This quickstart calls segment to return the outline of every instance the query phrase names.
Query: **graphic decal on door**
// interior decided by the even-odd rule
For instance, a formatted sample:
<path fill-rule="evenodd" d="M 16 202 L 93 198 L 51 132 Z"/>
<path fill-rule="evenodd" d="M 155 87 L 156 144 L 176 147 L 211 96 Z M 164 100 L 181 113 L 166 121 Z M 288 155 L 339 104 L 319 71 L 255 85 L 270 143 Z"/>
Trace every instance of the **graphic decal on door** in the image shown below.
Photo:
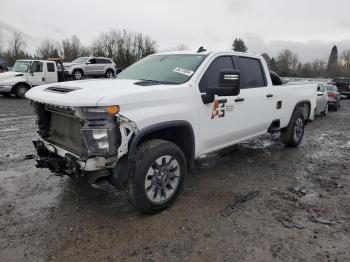
<path fill-rule="evenodd" d="M 236 106 L 233 104 L 227 104 L 227 99 L 220 99 L 214 101 L 212 115 L 211 114 L 211 119 L 220 118 L 225 117 L 226 112 L 232 111 L 234 110 Z"/>
<path fill-rule="evenodd" d="M 221 99 L 219 100 L 215 100 L 213 106 L 213 110 L 212 114 L 211 119 L 213 119 L 217 117 L 220 118 L 225 117 L 225 109 L 227 101 L 227 99 Z"/>

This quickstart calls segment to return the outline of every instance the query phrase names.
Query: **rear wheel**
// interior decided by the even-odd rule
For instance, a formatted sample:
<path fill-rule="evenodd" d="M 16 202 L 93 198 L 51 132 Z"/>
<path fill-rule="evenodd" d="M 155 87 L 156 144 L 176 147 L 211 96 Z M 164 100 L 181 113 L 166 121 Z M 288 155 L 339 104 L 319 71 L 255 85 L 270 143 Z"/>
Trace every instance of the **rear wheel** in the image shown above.
<path fill-rule="evenodd" d="M 17 98 L 25 98 L 25 93 L 30 89 L 26 86 L 24 85 L 20 85 L 16 87 L 15 94 Z"/>
<path fill-rule="evenodd" d="M 287 127 L 281 130 L 281 140 L 283 144 L 287 147 L 296 147 L 301 143 L 304 133 L 305 121 L 303 111 L 301 110 L 296 109 L 293 113 L 289 123 Z"/>
<path fill-rule="evenodd" d="M 114 76 L 114 71 L 110 69 L 106 71 L 105 76 L 107 78 L 113 78 Z"/>
<path fill-rule="evenodd" d="M 185 179 L 186 173 L 186 163 L 184 155 L 181 149 L 173 143 L 163 140 L 154 139 L 146 142 L 140 145 L 137 150 L 134 162 L 131 169 L 131 174 L 128 181 L 127 187 L 127 191 L 130 202 L 139 210 L 146 213 L 156 213 L 165 209 L 171 205 L 179 194 Z"/>
<path fill-rule="evenodd" d="M 326 116 L 328 114 L 329 108 L 329 104 L 327 103 L 325 107 L 324 111 L 321 112 L 321 115 Z"/>
<path fill-rule="evenodd" d="M 73 71 L 73 74 L 72 75 L 74 80 L 81 80 L 83 78 L 83 74 L 82 70 L 78 70 L 80 69 Z"/>

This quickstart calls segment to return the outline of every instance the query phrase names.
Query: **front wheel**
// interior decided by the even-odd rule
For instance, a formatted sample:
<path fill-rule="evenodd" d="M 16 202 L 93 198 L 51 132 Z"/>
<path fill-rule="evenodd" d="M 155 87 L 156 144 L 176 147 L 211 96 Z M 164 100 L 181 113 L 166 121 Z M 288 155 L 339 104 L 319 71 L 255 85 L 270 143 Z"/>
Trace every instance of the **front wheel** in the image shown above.
<path fill-rule="evenodd" d="M 293 113 L 289 123 L 287 127 L 281 130 L 281 140 L 283 144 L 287 147 L 296 147 L 301 143 L 304 133 L 305 121 L 303 111 L 299 110 L 295 110 Z"/>
<path fill-rule="evenodd" d="M 15 91 L 15 94 L 17 98 L 21 98 L 21 99 L 25 98 L 25 93 L 30 89 L 26 86 L 24 85 L 21 85 L 17 86 L 17 87 Z"/>
<path fill-rule="evenodd" d="M 138 209 L 142 212 L 149 213 L 156 213 L 165 209 L 171 205 L 179 194 L 185 179 L 186 173 L 186 161 L 182 151 L 176 144 L 163 140 L 156 139 L 145 142 L 138 147 L 137 150 L 134 162 L 132 165 L 131 172 L 127 186 L 127 191 L 130 202 Z"/>
<path fill-rule="evenodd" d="M 74 80 L 81 80 L 83 78 L 83 74 L 82 70 L 75 70 L 72 75 Z"/>

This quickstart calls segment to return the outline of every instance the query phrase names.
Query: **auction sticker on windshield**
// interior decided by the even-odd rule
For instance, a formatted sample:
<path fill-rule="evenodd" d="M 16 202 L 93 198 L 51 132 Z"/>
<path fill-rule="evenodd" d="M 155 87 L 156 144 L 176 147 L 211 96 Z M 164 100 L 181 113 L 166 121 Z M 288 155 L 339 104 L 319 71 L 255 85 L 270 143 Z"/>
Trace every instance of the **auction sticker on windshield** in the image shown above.
<path fill-rule="evenodd" d="M 193 76 L 191 75 L 195 72 L 187 69 L 186 69 L 178 67 L 177 67 L 172 71 L 174 72 L 189 76 Z"/>

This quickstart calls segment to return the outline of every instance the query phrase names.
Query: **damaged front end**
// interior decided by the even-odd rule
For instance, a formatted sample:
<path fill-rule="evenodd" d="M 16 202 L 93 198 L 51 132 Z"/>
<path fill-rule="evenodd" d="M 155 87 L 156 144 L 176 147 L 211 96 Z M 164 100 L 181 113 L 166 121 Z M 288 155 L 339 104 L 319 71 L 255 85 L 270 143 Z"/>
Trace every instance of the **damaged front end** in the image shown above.
<path fill-rule="evenodd" d="M 32 104 L 38 117 L 38 137 L 32 141 L 37 151 L 37 157 L 36 159 L 38 168 L 47 168 L 55 173 L 79 176 L 85 172 L 89 172 L 113 169 L 117 166 L 120 159 L 128 153 L 128 147 L 130 139 L 137 133 L 137 128 L 135 124 L 128 119 L 118 114 L 120 108 L 116 106 L 110 107 L 81 107 L 77 108 L 59 107 L 35 102 L 31 101 Z"/>

